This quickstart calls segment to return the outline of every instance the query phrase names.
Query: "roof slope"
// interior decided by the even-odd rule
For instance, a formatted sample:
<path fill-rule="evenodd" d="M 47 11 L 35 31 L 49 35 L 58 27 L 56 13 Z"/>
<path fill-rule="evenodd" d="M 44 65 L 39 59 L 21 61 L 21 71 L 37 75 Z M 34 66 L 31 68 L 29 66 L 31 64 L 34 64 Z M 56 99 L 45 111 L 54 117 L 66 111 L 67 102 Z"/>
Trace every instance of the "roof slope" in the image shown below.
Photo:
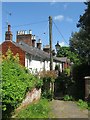
<path fill-rule="evenodd" d="M 42 50 L 39 49 L 28 45 L 23 42 L 18 43 L 14 42 L 15 45 L 21 48 L 21 49 L 29 54 L 39 57 L 43 59 L 45 59 L 49 60 L 50 59 L 50 55 Z"/>
<path fill-rule="evenodd" d="M 12 43 L 27 53 L 41 58 L 44 60 L 50 60 L 50 54 L 46 52 L 44 52 L 44 51 L 34 47 L 30 46 L 27 44 L 21 41 L 19 43 L 12 41 Z M 53 56 L 53 60 L 55 61 L 62 62 L 66 62 L 67 61 L 67 57 L 57 57 Z"/>

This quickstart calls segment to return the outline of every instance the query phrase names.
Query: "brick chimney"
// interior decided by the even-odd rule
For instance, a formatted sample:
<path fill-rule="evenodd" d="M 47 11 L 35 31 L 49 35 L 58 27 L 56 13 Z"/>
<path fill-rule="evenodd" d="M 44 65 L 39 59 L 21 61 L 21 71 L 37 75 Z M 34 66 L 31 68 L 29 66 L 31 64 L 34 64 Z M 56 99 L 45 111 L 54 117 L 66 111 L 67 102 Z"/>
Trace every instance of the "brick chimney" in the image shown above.
<path fill-rule="evenodd" d="M 50 45 L 46 45 L 45 47 L 44 45 L 43 51 L 49 53 L 50 53 Z"/>
<path fill-rule="evenodd" d="M 41 39 L 39 39 L 37 43 L 37 48 L 40 49 L 41 49 L 41 44 L 42 46 Z"/>
<path fill-rule="evenodd" d="M 32 37 L 32 47 L 35 47 L 36 38 L 34 34 Z"/>
<path fill-rule="evenodd" d="M 21 31 L 17 31 L 16 40 L 16 42 L 20 43 L 19 42 L 21 41 L 29 45 L 30 46 L 32 46 L 32 31 L 30 29 L 29 32 L 25 30 L 19 30 Z"/>
<path fill-rule="evenodd" d="M 12 35 L 13 37 L 11 30 L 11 25 L 8 25 L 8 31 L 6 31 L 5 36 L 5 40 L 11 40 L 12 42 Z"/>

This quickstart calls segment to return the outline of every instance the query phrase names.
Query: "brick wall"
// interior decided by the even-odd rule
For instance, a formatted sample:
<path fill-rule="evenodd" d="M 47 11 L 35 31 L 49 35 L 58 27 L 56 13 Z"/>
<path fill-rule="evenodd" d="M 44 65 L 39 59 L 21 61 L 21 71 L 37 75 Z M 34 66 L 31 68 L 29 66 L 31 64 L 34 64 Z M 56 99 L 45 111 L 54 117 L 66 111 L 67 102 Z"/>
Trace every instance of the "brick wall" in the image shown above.
<path fill-rule="evenodd" d="M 2 50 L 1 50 L 3 55 L 6 55 L 6 53 L 8 49 L 9 47 L 15 56 L 18 52 L 19 56 L 20 64 L 24 66 L 25 66 L 25 52 L 18 47 L 11 42 L 13 41 L 5 41 L 4 43 L 3 41 L 1 48 L 2 46 Z"/>
<path fill-rule="evenodd" d="M 32 39 L 31 41 L 32 35 L 30 34 L 24 34 L 20 35 L 17 35 L 17 42 L 21 42 L 20 41 L 24 42 L 30 46 L 32 46 Z"/>
<path fill-rule="evenodd" d="M 67 62 L 65 62 L 64 65 L 64 69 L 68 67 Z"/>
<path fill-rule="evenodd" d="M 28 91 L 25 98 L 22 102 L 20 106 L 16 109 L 16 112 L 18 112 L 23 108 L 24 108 L 30 104 L 31 104 L 39 100 L 41 96 L 41 88 L 39 89 L 34 88 L 32 91 Z M 15 116 L 14 115 L 14 117 L 15 117 Z"/>

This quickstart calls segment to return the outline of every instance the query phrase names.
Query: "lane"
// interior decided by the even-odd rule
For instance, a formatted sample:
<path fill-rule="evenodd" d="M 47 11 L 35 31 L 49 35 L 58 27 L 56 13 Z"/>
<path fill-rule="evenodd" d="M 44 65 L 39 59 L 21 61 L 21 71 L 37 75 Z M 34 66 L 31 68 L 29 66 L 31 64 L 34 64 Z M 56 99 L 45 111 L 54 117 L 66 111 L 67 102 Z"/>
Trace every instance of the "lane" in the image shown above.
<path fill-rule="evenodd" d="M 53 100 L 51 103 L 52 114 L 56 117 L 54 118 L 88 118 L 88 110 L 82 110 L 78 107 L 76 103 L 72 101 L 65 101 L 57 100 Z"/>

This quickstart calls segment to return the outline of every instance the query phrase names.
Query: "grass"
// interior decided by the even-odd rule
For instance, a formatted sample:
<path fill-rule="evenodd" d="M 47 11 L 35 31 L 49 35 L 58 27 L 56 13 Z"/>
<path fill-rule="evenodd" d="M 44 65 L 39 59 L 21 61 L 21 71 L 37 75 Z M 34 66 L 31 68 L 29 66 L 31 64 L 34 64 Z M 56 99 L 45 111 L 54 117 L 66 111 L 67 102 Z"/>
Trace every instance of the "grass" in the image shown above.
<path fill-rule="evenodd" d="M 82 109 L 90 109 L 90 106 L 89 108 L 88 103 L 80 99 L 79 100 L 77 103 L 78 106 Z"/>
<path fill-rule="evenodd" d="M 37 103 L 33 103 L 35 104 L 30 105 L 26 108 L 20 111 L 16 117 L 17 118 L 49 118 L 50 107 L 49 106 L 49 101 L 46 99 L 42 99 Z"/>

